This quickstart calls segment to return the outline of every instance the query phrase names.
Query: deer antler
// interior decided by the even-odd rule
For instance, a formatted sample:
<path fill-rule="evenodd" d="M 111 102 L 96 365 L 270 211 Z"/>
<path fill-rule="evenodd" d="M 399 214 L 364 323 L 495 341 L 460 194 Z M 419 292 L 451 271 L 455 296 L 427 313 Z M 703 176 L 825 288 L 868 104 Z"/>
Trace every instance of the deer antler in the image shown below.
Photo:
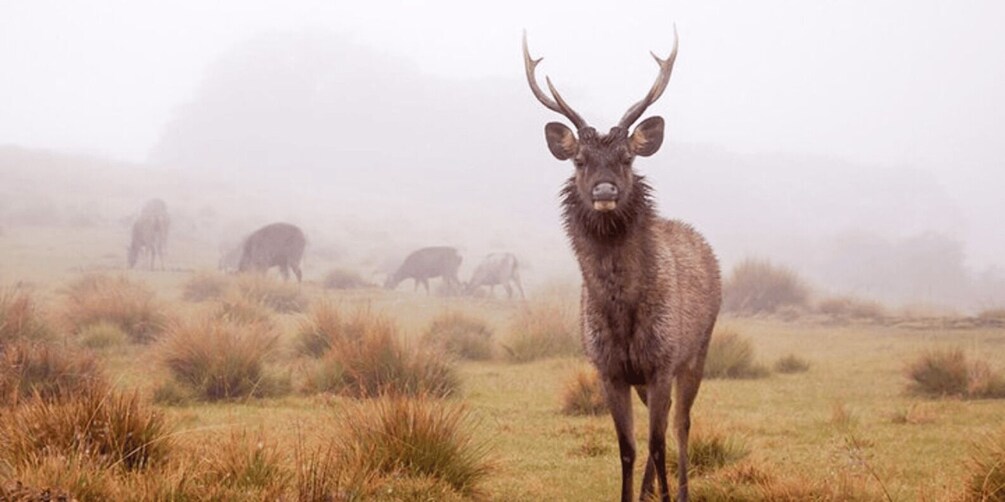
<path fill-rule="evenodd" d="M 656 80 L 652 87 L 644 98 L 640 101 L 631 106 L 619 122 L 619 126 L 628 129 L 645 111 L 654 102 L 662 95 L 669 82 L 673 67 L 678 51 L 678 37 L 676 27 L 674 24 L 674 45 L 672 51 L 666 60 L 662 60 L 654 53 L 650 53 L 660 66 L 660 70 Z"/>
<path fill-rule="evenodd" d="M 540 88 L 537 83 L 535 75 L 536 66 L 541 62 L 543 58 L 531 59 L 528 48 L 526 30 L 524 30 L 523 37 L 523 50 L 526 76 L 532 91 L 536 98 L 547 108 L 563 115 L 571 121 L 577 130 L 582 129 L 587 125 L 580 115 L 575 112 L 562 98 L 548 77 L 546 77 L 546 82 L 550 92 L 554 99 L 548 97 Z"/>

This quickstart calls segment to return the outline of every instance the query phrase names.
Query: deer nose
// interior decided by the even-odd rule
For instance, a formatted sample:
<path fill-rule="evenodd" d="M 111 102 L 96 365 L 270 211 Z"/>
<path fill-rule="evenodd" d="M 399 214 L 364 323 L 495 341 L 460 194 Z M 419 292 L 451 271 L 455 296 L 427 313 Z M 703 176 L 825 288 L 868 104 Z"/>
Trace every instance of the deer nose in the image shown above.
<path fill-rule="evenodd" d="M 592 196 L 595 201 L 605 201 L 616 200 L 618 195 L 618 189 L 614 184 L 607 182 L 602 182 L 595 185 L 592 190 Z"/>

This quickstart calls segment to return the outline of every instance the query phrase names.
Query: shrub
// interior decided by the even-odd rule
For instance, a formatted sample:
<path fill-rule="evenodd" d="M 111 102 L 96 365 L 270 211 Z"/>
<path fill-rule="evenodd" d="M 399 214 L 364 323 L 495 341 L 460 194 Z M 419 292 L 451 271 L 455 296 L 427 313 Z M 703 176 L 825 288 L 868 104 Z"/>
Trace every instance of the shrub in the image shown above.
<path fill-rule="evenodd" d="M 118 326 L 106 321 L 102 321 L 83 328 L 79 334 L 80 344 L 91 349 L 101 349 L 121 345 L 129 341 L 129 336 Z"/>
<path fill-rule="evenodd" d="M 974 398 L 1005 398 L 1005 378 L 999 373 L 993 371 L 986 361 L 980 360 L 975 360 L 970 364 L 968 373 L 967 396 Z"/>
<path fill-rule="evenodd" d="M 106 468 L 118 467 L 129 470 L 141 469 L 165 457 L 170 447 L 168 429 L 162 415 L 142 404 L 137 393 L 119 393 L 102 384 L 94 384 L 59 401 L 32 399 L 6 413 L 0 428 L 0 444 L 5 445 L 0 454 L 7 465 L 32 465 L 42 457 L 51 456 L 70 458 L 84 458 Z"/>
<path fill-rule="evenodd" d="M 751 342 L 734 331 L 723 329 L 714 333 L 711 339 L 705 362 L 704 374 L 705 378 L 724 378 L 741 379 L 760 378 L 768 375 L 768 369 L 755 363 L 753 346 Z"/>
<path fill-rule="evenodd" d="M 269 395 L 275 393 L 280 382 L 266 373 L 265 362 L 273 354 L 278 338 L 264 325 L 242 325 L 210 319 L 205 319 L 195 322 L 174 325 L 169 331 L 160 349 L 161 360 L 178 382 L 192 389 L 198 397 L 208 400 L 215 400 L 239 397 Z"/>
<path fill-rule="evenodd" d="M 994 434 L 990 434 L 982 440 L 973 444 L 970 458 L 968 464 L 968 471 L 965 486 L 966 500 L 971 501 L 1005 502 L 1005 428 Z"/>
<path fill-rule="evenodd" d="M 6 345 L 0 352 L 0 403 L 17 403 L 33 396 L 46 400 L 54 400 L 71 396 L 95 384 L 104 382 L 102 369 L 94 358 L 86 354 L 75 354 L 54 346 L 26 341 L 20 341 Z"/>
<path fill-rule="evenodd" d="M 436 401 L 426 398 L 385 397 L 365 404 L 348 408 L 340 418 L 344 426 L 342 450 L 347 464 L 361 466 L 364 470 L 389 475 L 404 475 L 410 478 L 434 478 L 448 483 L 454 490 L 468 497 L 481 495 L 480 485 L 491 470 L 486 458 L 487 448 L 475 439 L 470 430 L 472 420 L 469 412 L 461 405 Z"/>
<path fill-rule="evenodd" d="M 774 365 L 774 370 L 779 373 L 783 373 L 788 374 L 808 371 L 810 366 L 809 362 L 793 354 L 789 354 L 777 360 Z"/>
<path fill-rule="evenodd" d="M 305 310 L 308 304 L 307 298 L 302 294 L 298 285 L 285 282 L 279 282 L 264 275 L 256 274 L 242 276 L 237 283 L 238 291 L 248 299 L 268 307 L 279 313 L 301 312 Z"/>
<path fill-rule="evenodd" d="M 747 456 L 749 452 L 743 442 L 734 437 L 726 435 L 718 431 L 708 431 L 701 429 L 694 429 L 689 438 L 688 457 L 688 465 L 689 473 L 699 474 L 710 472 L 737 461 Z M 676 472 L 679 466 L 676 451 L 667 452 L 667 465 L 669 470 Z"/>
<path fill-rule="evenodd" d="M 182 296 L 186 301 L 199 302 L 218 299 L 224 296 L 229 286 L 229 281 L 227 277 L 221 274 L 207 271 L 203 271 L 192 275 L 184 284 Z"/>
<path fill-rule="evenodd" d="M 72 332 L 78 333 L 90 325 L 105 322 L 113 324 L 129 335 L 131 341 L 143 343 L 153 340 L 162 330 L 166 320 L 151 291 L 144 286 L 121 276 L 115 278 L 103 275 L 87 275 L 71 284 L 66 291 L 67 302 L 64 314 Z"/>
<path fill-rule="evenodd" d="M 332 347 L 321 361 L 318 369 L 309 385 L 309 390 L 342 392 L 357 397 L 375 397 L 385 393 L 410 395 L 427 394 L 438 396 L 446 396 L 455 393 L 461 384 L 455 368 L 440 352 L 416 349 L 402 340 L 390 320 L 366 310 L 360 310 L 346 323 L 332 342 Z"/>
<path fill-rule="evenodd" d="M 344 328 L 341 313 L 333 304 L 327 301 L 322 301 L 313 305 L 307 318 L 301 321 L 295 339 L 295 350 L 299 354 L 315 357 L 320 357 L 330 349 L 334 340 L 340 337 Z"/>
<path fill-rule="evenodd" d="M 599 415 L 604 414 L 608 411 L 602 387 L 596 370 L 592 368 L 587 369 L 579 368 L 566 382 L 562 398 L 563 402 L 562 412 L 568 415 Z"/>
<path fill-rule="evenodd" d="M 816 310 L 820 313 L 828 315 L 837 318 L 845 319 L 868 320 L 878 321 L 886 317 L 886 312 L 884 307 L 880 303 L 873 301 L 844 296 L 846 297 L 833 297 L 825 299 L 819 302 Z"/>
<path fill-rule="evenodd" d="M 767 261 L 751 259 L 747 259 L 736 265 L 723 285 L 723 311 L 741 314 L 774 313 L 783 306 L 802 307 L 806 305 L 809 295 L 808 288 L 800 277 L 790 269 L 774 265 Z"/>
<path fill-rule="evenodd" d="M 51 338 L 52 331 L 42 317 L 38 310 L 34 300 L 29 294 L 16 288 L 0 289 L 0 346 L 18 340 L 42 340 Z"/>
<path fill-rule="evenodd" d="M 548 357 L 573 355 L 581 353 L 582 349 L 579 337 L 579 324 L 574 303 L 553 299 L 547 301 L 525 305 L 517 314 L 512 324 L 510 333 L 503 347 L 507 352 L 510 359 L 515 362 L 525 362 Z"/>
<path fill-rule="evenodd" d="M 445 352 L 468 360 L 486 360 L 491 358 L 493 353 L 492 340 L 492 331 L 483 320 L 469 316 L 457 311 L 443 312 L 433 319 L 422 338 L 422 344 L 438 347 Z"/>
<path fill-rule="evenodd" d="M 932 350 L 925 353 L 907 367 L 907 375 L 910 380 L 909 389 L 913 393 L 931 396 L 943 396 L 952 395 L 961 396 L 966 395 L 969 381 L 969 368 L 963 351 L 958 348 L 945 350 L 945 349 Z"/>
<path fill-rule="evenodd" d="M 338 290 L 359 289 L 373 287 L 373 285 L 367 281 L 357 272 L 345 269 L 337 268 L 328 273 L 323 282 L 325 288 Z"/>
<path fill-rule="evenodd" d="M 994 326 L 1000 327 L 1005 326 L 1005 308 L 995 308 L 993 309 L 988 309 L 983 311 L 978 314 L 977 319 L 981 325 Z"/>

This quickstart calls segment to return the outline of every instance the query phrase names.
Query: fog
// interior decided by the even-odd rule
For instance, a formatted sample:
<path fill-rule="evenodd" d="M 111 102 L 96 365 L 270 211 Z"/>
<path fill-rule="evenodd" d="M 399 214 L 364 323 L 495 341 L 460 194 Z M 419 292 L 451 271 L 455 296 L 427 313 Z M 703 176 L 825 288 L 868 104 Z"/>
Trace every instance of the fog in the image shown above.
<path fill-rule="evenodd" d="M 42 1 L 0 4 L 0 146 L 0 224 L 36 223 L 123 226 L 147 197 L 162 196 L 187 224 L 180 231 L 214 252 L 261 224 L 285 219 L 304 225 L 316 251 L 349 265 L 376 268 L 416 245 L 452 244 L 462 248 L 469 268 L 485 251 L 509 249 L 526 260 L 539 280 L 576 273 L 559 224 L 556 193 L 572 167 L 554 160 L 544 144 L 543 125 L 561 118 L 535 101 L 524 79 L 519 39 L 526 28 L 533 55 L 546 57 L 538 69 L 591 124 L 603 131 L 647 91 L 657 72 L 648 50 L 664 57 L 672 47 L 674 23 L 680 35 L 680 53 L 665 97 L 647 111 L 667 118 L 667 139 L 660 153 L 635 164 L 652 181 L 662 214 L 691 222 L 710 238 L 726 268 L 747 256 L 764 257 L 797 269 L 820 289 L 896 301 L 980 309 L 1005 303 L 1005 234 L 999 227 L 1005 167 L 1005 33 L 999 27 L 1005 8 L 1000 2 L 725 2 L 403 2 L 101 2 L 97 5 Z"/>

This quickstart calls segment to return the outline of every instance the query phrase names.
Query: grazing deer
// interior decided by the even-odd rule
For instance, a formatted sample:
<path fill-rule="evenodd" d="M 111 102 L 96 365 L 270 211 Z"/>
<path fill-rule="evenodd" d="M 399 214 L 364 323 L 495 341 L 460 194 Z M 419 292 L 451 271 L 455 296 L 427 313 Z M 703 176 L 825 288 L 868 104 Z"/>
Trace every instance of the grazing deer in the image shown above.
<path fill-rule="evenodd" d="M 160 259 L 160 269 L 164 269 L 163 255 L 170 225 L 170 220 L 165 202 L 161 199 L 156 198 L 148 201 L 142 209 L 140 215 L 133 224 L 131 234 L 131 240 L 128 250 L 127 260 L 129 268 L 134 268 L 142 252 L 149 255 L 149 269 L 154 269 L 155 257 Z"/>
<path fill-rule="evenodd" d="M 512 299 L 513 292 L 511 283 L 516 285 L 522 299 L 525 299 L 519 273 L 519 263 L 515 255 L 511 253 L 492 253 L 487 255 L 474 271 L 470 280 L 465 286 L 465 293 L 474 294 L 481 286 L 489 286 L 489 297 L 493 296 L 494 285 L 501 285 L 506 289 L 508 299 Z"/>
<path fill-rule="evenodd" d="M 617 125 L 604 135 L 589 126 L 563 99 L 548 78 L 549 97 L 538 86 L 534 72 L 541 59 L 531 59 L 524 33 L 523 48 L 526 76 L 533 94 L 544 106 L 565 116 L 576 129 L 576 133 L 557 121 L 546 124 L 545 134 L 549 151 L 560 160 L 572 160 L 576 170 L 560 191 L 564 225 L 582 272 L 581 321 L 584 349 L 601 376 L 607 403 L 616 428 L 621 460 L 622 482 L 621 501 L 632 500 L 633 467 L 636 454 L 631 403 L 632 386 L 649 409 L 648 459 L 643 477 L 642 499 L 654 494 L 654 477 L 657 482 L 661 501 L 670 501 L 666 469 L 665 442 L 672 386 L 676 386 L 674 428 L 678 445 L 678 501 L 688 501 L 687 455 L 691 408 L 702 380 L 704 362 L 721 301 L 720 275 L 716 256 L 701 235 L 686 223 L 657 216 L 649 184 L 632 167 L 636 156 L 653 156 L 663 143 L 664 121 L 659 115 L 645 119 L 629 135 L 629 129 L 663 93 L 669 81 L 679 45 L 675 29 L 673 50 L 665 61 L 655 57 L 661 69 L 646 97 L 630 107 Z"/>
<path fill-rule="evenodd" d="M 273 266 L 278 267 L 285 282 L 289 278 L 289 272 L 292 268 L 299 284 L 302 280 L 302 272 L 300 267 L 306 245 L 305 235 L 299 227 L 288 223 L 272 223 L 257 230 L 246 238 L 243 244 L 241 256 L 238 265 L 238 272 L 254 271 L 263 273 Z"/>
<path fill-rule="evenodd" d="M 442 246 L 421 248 L 409 254 L 395 272 L 387 277 L 384 285 L 386 289 L 396 289 L 401 282 L 409 278 L 413 279 L 415 291 L 421 283 L 429 295 L 430 291 L 428 282 L 430 278 L 442 277 L 447 289 L 452 293 L 458 291 L 461 284 L 458 277 L 458 270 L 462 262 L 462 258 L 456 248 Z"/>

